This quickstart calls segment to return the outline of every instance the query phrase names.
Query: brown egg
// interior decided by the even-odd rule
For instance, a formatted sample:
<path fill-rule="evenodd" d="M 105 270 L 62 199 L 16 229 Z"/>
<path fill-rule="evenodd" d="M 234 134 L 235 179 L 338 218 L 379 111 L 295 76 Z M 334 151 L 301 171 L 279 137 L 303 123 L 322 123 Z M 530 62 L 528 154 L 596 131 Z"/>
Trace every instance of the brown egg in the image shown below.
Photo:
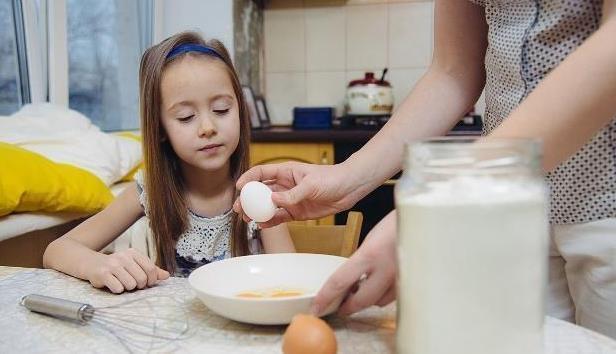
<path fill-rule="evenodd" d="M 335 354 L 337 351 L 337 342 L 334 332 L 326 322 L 315 316 L 304 314 L 296 314 L 293 318 L 286 330 L 283 339 L 282 350 L 284 354 Z"/>

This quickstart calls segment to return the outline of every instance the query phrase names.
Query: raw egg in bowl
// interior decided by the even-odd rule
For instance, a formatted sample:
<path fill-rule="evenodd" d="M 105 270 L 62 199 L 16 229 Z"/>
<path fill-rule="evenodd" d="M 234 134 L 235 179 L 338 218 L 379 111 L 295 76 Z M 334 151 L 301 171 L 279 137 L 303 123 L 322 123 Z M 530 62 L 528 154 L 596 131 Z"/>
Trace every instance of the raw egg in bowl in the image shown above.
<path fill-rule="evenodd" d="M 290 323 L 294 315 L 309 312 L 311 303 L 317 292 L 333 272 L 347 260 L 347 258 L 328 255 L 300 253 L 286 253 L 282 254 L 268 254 L 237 257 L 214 262 L 203 266 L 192 272 L 188 279 L 190 285 L 202 302 L 212 311 L 222 316 L 236 321 L 254 324 L 277 325 Z M 342 300 L 342 296 L 324 311 L 323 315 L 330 314 L 337 310 Z"/>

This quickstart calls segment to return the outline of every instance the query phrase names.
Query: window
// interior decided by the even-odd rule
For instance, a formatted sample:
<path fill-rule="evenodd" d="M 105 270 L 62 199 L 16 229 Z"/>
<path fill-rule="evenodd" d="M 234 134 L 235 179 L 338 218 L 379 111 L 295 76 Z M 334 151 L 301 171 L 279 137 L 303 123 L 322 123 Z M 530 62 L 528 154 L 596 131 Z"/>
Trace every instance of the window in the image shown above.
<path fill-rule="evenodd" d="M 135 129 L 139 127 L 138 76 L 140 57 L 144 50 L 151 44 L 152 22 L 152 0 L 67 0 L 68 65 L 69 107 L 84 114 L 103 130 L 118 130 Z"/>
<path fill-rule="evenodd" d="M 12 0 L 0 0 L 0 46 L 0 114 L 7 115 L 16 111 L 25 103 L 29 102 L 29 90 L 27 70 L 25 56 L 23 21 L 21 15 L 20 2 Z"/>

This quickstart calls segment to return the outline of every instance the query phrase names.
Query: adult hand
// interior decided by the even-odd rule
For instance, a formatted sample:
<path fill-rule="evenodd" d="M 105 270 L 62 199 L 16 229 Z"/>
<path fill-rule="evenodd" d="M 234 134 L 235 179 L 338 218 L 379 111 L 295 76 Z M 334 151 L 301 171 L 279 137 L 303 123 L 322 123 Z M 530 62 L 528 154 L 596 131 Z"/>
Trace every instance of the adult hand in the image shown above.
<path fill-rule="evenodd" d="M 334 214 L 352 207 L 364 194 L 365 188 L 361 189 L 353 179 L 353 173 L 340 164 L 336 165 L 320 165 L 292 162 L 254 166 L 238 179 L 236 186 L 239 191 L 248 181 L 261 181 L 265 183 L 273 190 L 272 197 L 273 202 L 280 208 L 271 220 L 258 224 L 263 228 L 271 227 L 287 221 L 314 219 Z M 239 199 L 234 202 L 234 210 L 247 221 L 251 220 L 244 215 Z"/>
<path fill-rule="evenodd" d="M 157 284 L 161 280 L 169 278 L 169 273 L 158 267 L 147 257 L 132 248 L 107 255 L 99 253 L 93 262 L 87 278 L 94 287 L 99 288 L 106 287 L 114 293 L 121 293 L 126 290 L 130 291 L 136 288 L 140 289 Z"/>
<path fill-rule="evenodd" d="M 338 312 L 341 316 L 353 313 L 375 304 L 383 307 L 393 301 L 396 297 L 397 258 L 396 251 L 396 217 L 395 210 L 391 212 L 372 229 L 360 247 L 326 282 L 313 301 L 312 312 L 317 316 L 334 301 L 342 296 L 347 295 Z"/>

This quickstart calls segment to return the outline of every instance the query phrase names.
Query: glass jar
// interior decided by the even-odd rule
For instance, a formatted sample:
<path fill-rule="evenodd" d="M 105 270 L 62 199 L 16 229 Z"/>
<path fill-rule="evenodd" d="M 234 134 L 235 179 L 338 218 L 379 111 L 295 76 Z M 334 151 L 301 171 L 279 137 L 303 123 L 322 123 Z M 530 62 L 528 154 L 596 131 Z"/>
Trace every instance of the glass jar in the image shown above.
<path fill-rule="evenodd" d="M 534 354 L 543 352 L 543 329 L 545 289 L 547 284 L 547 253 L 549 238 L 547 210 L 548 200 L 541 168 L 540 145 L 537 141 L 521 139 L 497 139 L 483 140 L 452 138 L 420 140 L 407 146 L 403 174 L 395 188 L 398 230 L 398 308 L 397 353 L 432 354 L 471 353 L 476 354 Z"/>

